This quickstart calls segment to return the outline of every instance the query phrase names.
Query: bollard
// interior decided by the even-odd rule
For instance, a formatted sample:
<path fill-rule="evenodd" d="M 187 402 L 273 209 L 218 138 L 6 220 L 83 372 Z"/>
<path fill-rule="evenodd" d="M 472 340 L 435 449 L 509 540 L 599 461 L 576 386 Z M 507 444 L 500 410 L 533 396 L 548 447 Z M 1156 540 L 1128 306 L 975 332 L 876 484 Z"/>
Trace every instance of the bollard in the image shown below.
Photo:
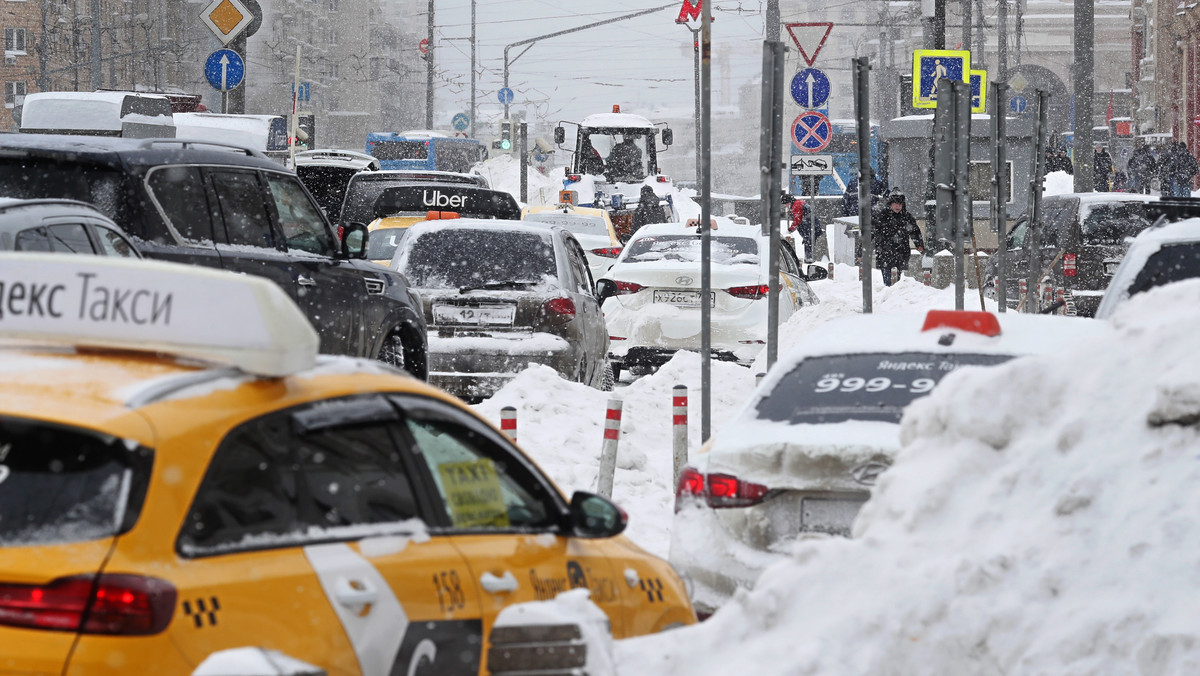
<path fill-rule="evenodd" d="M 929 268 L 924 268 L 922 273 L 923 277 L 923 284 L 926 286 L 931 286 L 932 282 L 932 270 Z"/>
<path fill-rule="evenodd" d="M 947 288 L 954 284 L 954 257 L 952 252 L 944 250 L 937 252 L 934 256 L 934 262 L 932 272 L 932 285 L 934 288 L 943 289 Z"/>
<path fill-rule="evenodd" d="M 606 498 L 611 499 L 612 494 L 620 429 L 622 406 L 622 401 L 618 399 L 609 399 L 604 426 L 604 434 L 597 481 L 597 493 Z"/>
<path fill-rule="evenodd" d="M 511 406 L 506 406 L 501 409 L 501 423 L 500 425 L 502 433 L 516 444 L 517 438 L 517 411 L 515 407 Z"/>
<path fill-rule="evenodd" d="M 688 391 L 686 385 L 676 385 L 673 389 L 672 405 L 673 413 L 672 417 L 673 443 L 673 487 L 677 487 L 682 469 L 688 460 Z"/>

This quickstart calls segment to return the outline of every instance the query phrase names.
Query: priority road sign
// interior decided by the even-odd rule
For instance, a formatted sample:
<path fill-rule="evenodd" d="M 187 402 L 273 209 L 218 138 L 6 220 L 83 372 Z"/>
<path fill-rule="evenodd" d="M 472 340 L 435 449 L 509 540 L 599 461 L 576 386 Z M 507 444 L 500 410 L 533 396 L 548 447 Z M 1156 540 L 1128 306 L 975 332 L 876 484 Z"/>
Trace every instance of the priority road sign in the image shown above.
<path fill-rule="evenodd" d="M 227 45 L 246 29 L 255 19 L 254 13 L 240 0 L 212 0 L 200 14 L 201 21 L 207 25 L 223 44 Z"/>
<path fill-rule="evenodd" d="M 460 112 L 453 116 L 452 121 L 452 125 L 456 131 L 463 132 L 470 126 L 470 117 L 465 113 Z"/>
<path fill-rule="evenodd" d="M 834 26 L 832 22 L 817 22 L 815 23 L 788 23 L 784 24 L 805 63 L 811 67 L 815 62 L 828 37 Z"/>
<path fill-rule="evenodd" d="M 970 52 L 963 50 L 914 50 L 913 57 L 912 83 L 913 81 L 912 104 L 914 108 L 937 108 L 938 80 L 945 78 L 969 83 L 970 59 Z"/>
<path fill-rule="evenodd" d="M 983 70 L 971 70 L 969 73 L 971 89 L 971 113 L 982 113 L 986 112 L 987 77 L 987 71 Z"/>
<path fill-rule="evenodd" d="M 834 170 L 833 156 L 826 154 L 816 154 L 812 155 L 791 155 L 791 175 L 795 176 L 812 175 L 831 175 Z"/>
<path fill-rule="evenodd" d="M 1009 109 L 1013 112 L 1020 114 L 1025 112 L 1028 104 L 1026 98 L 1022 96 L 1013 96 L 1009 101 Z"/>
<path fill-rule="evenodd" d="M 240 85 L 244 79 L 245 67 L 244 61 L 240 55 L 229 49 L 220 49 L 213 52 L 206 61 L 204 70 L 205 76 L 210 85 L 222 92 L 230 90 Z"/>
<path fill-rule="evenodd" d="M 514 99 L 513 89 L 506 87 L 499 89 L 497 96 L 500 104 L 510 104 Z"/>
<path fill-rule="evenodd" d="M 791 94 L 794 101 L 800 106 L 807 109 L 815 109 L 824 107 L 827 103 L 831 93 L 831 86 L 828 78 L 821 70 L 814 68 L 807 68 L 800 71 L 791 79 Z"/>
<path fill-rule="evenodd" d="M 797 149 L 810 153 L 815 153 L 825 149 L 831 140 L 832 132 L 832 126 L 828 117 L 818 111 L 808 111 L 796 117 L 791 128 L 792 142 Z"/>

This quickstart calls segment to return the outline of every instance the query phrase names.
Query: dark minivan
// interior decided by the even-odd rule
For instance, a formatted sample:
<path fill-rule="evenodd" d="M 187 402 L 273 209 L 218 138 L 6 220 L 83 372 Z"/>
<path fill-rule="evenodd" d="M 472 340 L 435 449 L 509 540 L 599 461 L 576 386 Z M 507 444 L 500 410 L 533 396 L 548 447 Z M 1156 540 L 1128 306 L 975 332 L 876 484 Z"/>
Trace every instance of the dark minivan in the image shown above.
<path fill-rule="evenodd" d="M 1080 193 L 1046 196 L 1042 202 L 1043 223 L 1036 253 L 1038 275 L 1051 268 L 1044 282 L 1068 293 L 1076 313 L 1081 316 L 1094 316 L 1104 291 L 1129 247 L 1131 239 L 1150 226 L 1153 218 L 1147 214 L 1146 203 L 1157 199 L 1152 196 L 1135 193 Z M 1029 256 L 1027 251 L 1029 231 L 1027 214 L 1017 218 L 1007 237 L 1008 258 L 1007 303 L 1014 308 L 1020 303 L 1019 284 L 1029 276 Z M 997 274 L 994 256 L 988 266 L 987 279 L 995 281 Z M 986 294 L 995 298 L 995 286 L 989 283 Z"/>
<path fill-rule="evenodd" d="M 124 229 L 144 257 L 226 269 L 272 279 L 297 302 L 319 334 L 323 353 L 375 358 L 407 370 L 418 378 L 427 378 L 426 331 L 421 307 L 410 293 L 403 276 L 365 261 L 367 233 L 364 225 L 348 226 L 342 241 L 297 176 L 255 150 L 175 139 L 118 139 L 11 134 L 0 140 L 0 196 L 25 199 L 66 198 L 92 204 Z"/>

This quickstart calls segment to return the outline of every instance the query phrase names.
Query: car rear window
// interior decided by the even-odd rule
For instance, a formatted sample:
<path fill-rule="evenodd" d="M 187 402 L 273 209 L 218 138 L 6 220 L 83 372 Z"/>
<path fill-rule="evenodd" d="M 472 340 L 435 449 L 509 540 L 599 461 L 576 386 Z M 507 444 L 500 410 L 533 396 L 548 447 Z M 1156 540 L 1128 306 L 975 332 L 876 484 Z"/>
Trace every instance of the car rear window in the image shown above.
<path fill-rule="evenodd" d="M 701 258 L 701 239 L 699 235 L 668 235 L 664 236 L 647 236 L 633 240 L 629 244 L 622 262 L 633 263 L 660 261 L 672 261 L 699 262 Z M 748 264 L 755 265 L 759 263 L 759 253 L 757 240 L 745 237 L 711 237 L 711 262 L 718 264 Z"/>
<path fill-rule="evenodd" d="M 73 199 L 92 204 L 118 224 L 129 223 L 124 193 L 125 177 L 121 172 L 101 166 L 70 162 L 62 162 L 41 158 L 18 157 L 14 158 L 0 158 L 0 196 L 24 199 L 58 198 Z"/>
<path fill-rule="evenodd" d="M 1140 293 L 1155 287 L 1186 279 L 1200 278 L 1200 243 L 1192 242 L 1179 244 L 1166 245 L 1149 257 L 1129 288 L 1129 295 Z"/>
<path fill-rule="evenodd" d="M 149 479 L 152 456 L 151 451 L 132 442 L 75 428 L 18 418 L 0 416 L 0 547 L 87 541 L 108 537 L 128 530 L 136 521 Z"/>
<path fill-rule="evenodd" d="M 562 226 L 574 234 L 608 236 L 608 226 L 602 217 L 556 212 L 543 212 L 539 213 L 527 214 L 523 220 L 532 222 Z"/>
<path fill-rule="evenodd" d="M 412 286 L 419 288 L 461 288 L 508 282 L 542 283 L 547 277 L 557 278 L 556 260 L 550 234 L 466 228 L 425 231 L 418 237 L 409 237 L 407 247 L 400 260 L 400 271 L 406 274 Z"/>
<path fill-rule="evenodd" d="M 1124 244 L 1127 238 L 1132 238 L 1151 225 L 1151 220 L 1147 217 L 1145 204 L 1139 202 L 1113 202 L 1092 205 L 1087 211 L 1082 222 L 1083 244 L 1116 246 Z"/>
<path fill-rule="evenodd" d="M 1001 363 L 1013 357 L 1008 355 L 901 353 L 880 353 L 824 356 L 806 359 L 789 371 L 769 394 L 758 403 L 756 412 L 759 419 L 797 424 L 821 424 L 856 420 L 898 423 L 904 407 L 915 399 L 928 393 L 947 374 L 963 366 L 987 366 Z"/>

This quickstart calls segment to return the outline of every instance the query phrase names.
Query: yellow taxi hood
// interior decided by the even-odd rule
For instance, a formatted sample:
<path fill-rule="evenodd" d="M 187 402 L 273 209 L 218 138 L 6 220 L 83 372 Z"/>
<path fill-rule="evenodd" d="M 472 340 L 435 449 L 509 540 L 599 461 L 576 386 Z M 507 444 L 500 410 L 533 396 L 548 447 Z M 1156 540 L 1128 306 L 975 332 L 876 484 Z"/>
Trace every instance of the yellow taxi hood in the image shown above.
<path fill-rule="evenodd" d="M 407 228 L 417 223 L 427 220 L 426 215 L 418 216 L 396 216 L 379 218 L 371 222 L 368 227 L 368 232 L 390 228 Z"/>

